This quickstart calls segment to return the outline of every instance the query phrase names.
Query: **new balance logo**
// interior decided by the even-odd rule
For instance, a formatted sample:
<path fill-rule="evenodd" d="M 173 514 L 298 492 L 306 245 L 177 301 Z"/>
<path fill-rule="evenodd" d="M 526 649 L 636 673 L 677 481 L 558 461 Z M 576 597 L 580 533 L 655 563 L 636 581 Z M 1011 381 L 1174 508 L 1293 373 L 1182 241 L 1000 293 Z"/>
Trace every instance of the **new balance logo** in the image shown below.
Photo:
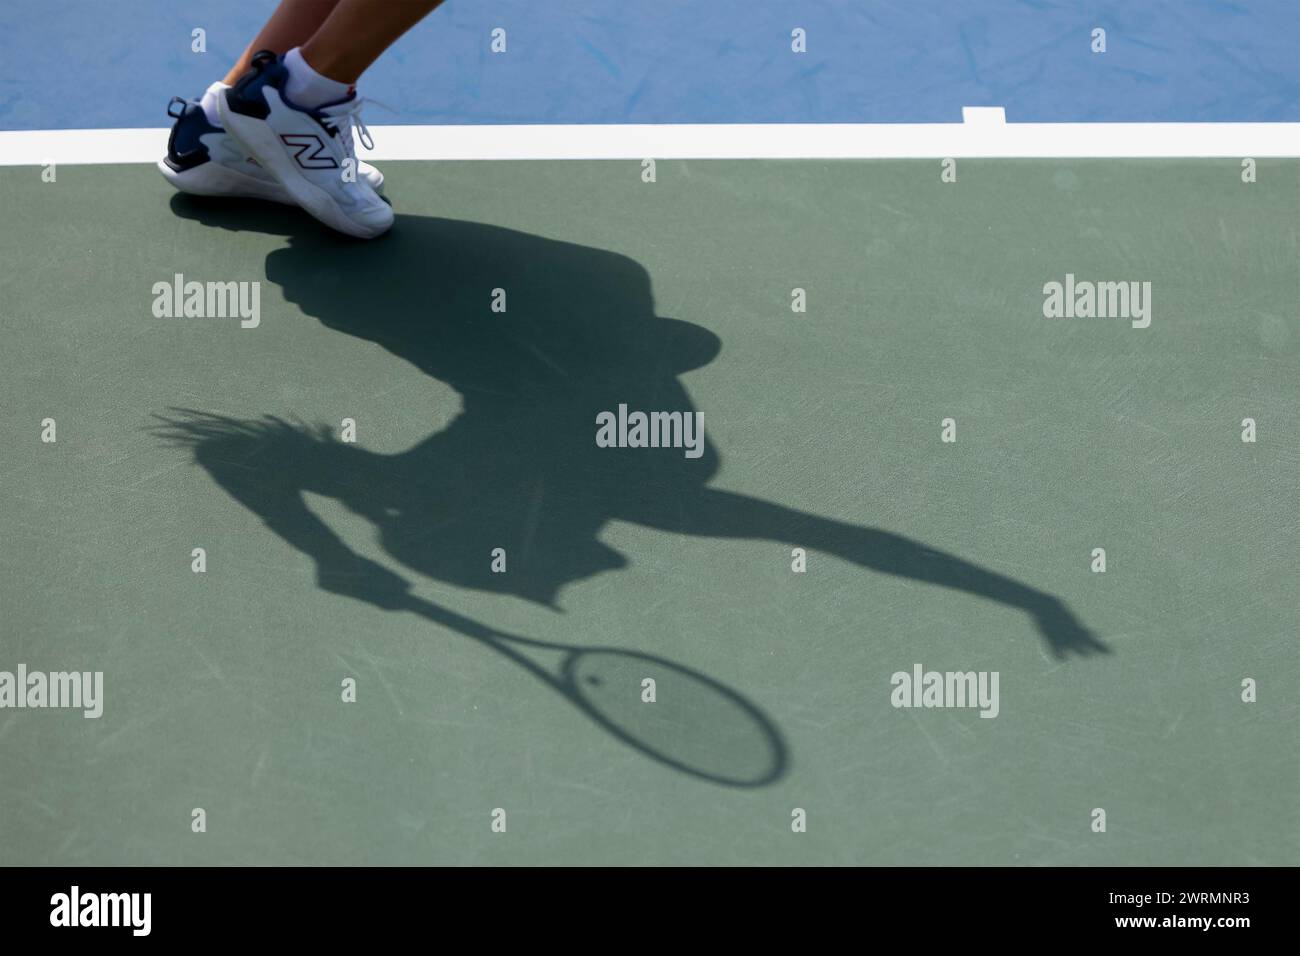
<path fill-rule="evenodd" d="M 287 147 L 296 149 L 295 158 L 300 167 L 311 170 L 338 168 L 338 163 L 326 148 L 320 137 L 313 134 L 281 134 L 280 138 Z"/>

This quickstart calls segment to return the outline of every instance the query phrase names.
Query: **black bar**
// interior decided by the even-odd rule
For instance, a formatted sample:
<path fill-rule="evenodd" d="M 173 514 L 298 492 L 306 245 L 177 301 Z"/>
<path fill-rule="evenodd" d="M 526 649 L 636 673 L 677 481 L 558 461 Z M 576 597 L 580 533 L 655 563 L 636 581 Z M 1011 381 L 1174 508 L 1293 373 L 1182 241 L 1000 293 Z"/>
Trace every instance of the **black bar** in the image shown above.
<path fill-rule="evenodd" d="M 1287 933 L 1293 922 L 1294 869 L 1171 868 L 1167 869 L 710 869 L 594 870 L 361 868 L 353 869 L 14 868 L 0 871 L 0 922 L 6 941 L 34 937 L 54 942 L 73 933 L 81 944 L 142 939 L 210 944 L 257 941 L 289 943 L 399 940 L 413 935 L 459 949 L 466 932 L 480 945 L 518 934 L 534 937 L 533 946 L 551 945 L 539 937 L 555 933 L 558 944 L 607 949 L 661 939 L 664 945 L 691 926 L 696 936 L 770 942 L 774 933 L 792 931 L 820 938 L 842 931 L 861 941 L 904 938 L 918 943 L 1108 939 L 1187 942 L 1194 937 L 1229 945 L 1259 933 Z M 73 885 L 77 887 L 78 921 L 117 914 L 119 926 L 52 926 L 71 921 Z M 148 894 L 148 937 L 135 931 L 144 928 L 144 899 L 100 894 Z M 1210 919 L 1209 929 L 1186 921 Z"/>

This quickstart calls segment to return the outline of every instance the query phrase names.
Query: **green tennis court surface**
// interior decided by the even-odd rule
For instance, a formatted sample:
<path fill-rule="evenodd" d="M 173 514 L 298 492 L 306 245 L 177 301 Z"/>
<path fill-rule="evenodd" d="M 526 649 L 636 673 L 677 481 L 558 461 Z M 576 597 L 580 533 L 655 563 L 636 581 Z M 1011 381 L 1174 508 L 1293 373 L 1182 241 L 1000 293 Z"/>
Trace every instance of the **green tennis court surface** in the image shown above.
<path fill-rule="evenodd" d="M 150 167 L 60 167 L 52 185 L 34 168 L 0 168 L 0 541 L 0 668 L 104 672 L 103 715 L 0 709 L 0 862 L 15 864 L 291 863 L 1292 864 L 1300 862 L 1298 720 L 1300 162 L 1262 160 L 1252 185 L 1233 161 L 960 161 L 956 184 L 929 162 L 660 162 L 652 185 L 636 163 L 387 163 L 388 190 L 400 215 L 393 234 L 368 246 L 332 238 L 299 211 L 174 198 Z M 1044 284 L 1076 280 L 1151 282 L 1149 328 L 1116 318 L 1043 318 Z M 702 412 L 708 449 L 597 447 L 596 413 L 629 410 Z M 998 710 L 892 707 L 891 674 L 923 670 L 999 673 Z M 233 318 L 157 318 L 153 286 L 185 281 L 261 282 L 257 328 Z M 807 572 L 792 572 L 793 548 L 807 548 Z"/>

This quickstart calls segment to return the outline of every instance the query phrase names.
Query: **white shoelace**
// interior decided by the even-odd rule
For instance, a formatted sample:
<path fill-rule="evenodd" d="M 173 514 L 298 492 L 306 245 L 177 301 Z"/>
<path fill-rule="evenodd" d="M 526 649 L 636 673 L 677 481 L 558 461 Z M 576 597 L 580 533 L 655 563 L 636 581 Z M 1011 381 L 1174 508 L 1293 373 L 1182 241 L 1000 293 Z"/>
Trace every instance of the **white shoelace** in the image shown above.
<path fill-rule="evenodd" d="M 391 108 L 375 100 L 358 96 L 346 103 L 322 111 L 338 129 L 347 156 L 356 161 L 354 131 L 366 150 L 374 150 L 374 141 L 367 126 L 359 115 L 365 105 L 370 103 L 392 112 Z"/>
<path fill-rule="evenodd" d="M 356 160 L 356 144 L 352 136 L 352 130 L 356 129 L 356 137 L 361 140 L 361 145 L 372 151 L 374 147 L 374 140 L 370 135 L 370 128 L 361 117 L 361 108 L 370 103 L 391 113 L 397 113 L 394 108 L 377 100 L 368 99 L 366 95 L 357 97 L 334 107 L 325 108 L 323 112 L 337 128 L 343 139 L 343 150 L 347 151 L 348 159 Z"/>

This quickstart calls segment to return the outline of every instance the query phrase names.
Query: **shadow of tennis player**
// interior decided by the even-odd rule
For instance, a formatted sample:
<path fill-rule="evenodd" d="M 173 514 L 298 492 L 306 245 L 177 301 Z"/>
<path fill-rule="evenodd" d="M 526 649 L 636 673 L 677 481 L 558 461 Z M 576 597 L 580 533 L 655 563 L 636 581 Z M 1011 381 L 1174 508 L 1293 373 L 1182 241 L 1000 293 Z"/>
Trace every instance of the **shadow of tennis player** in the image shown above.
<path fill-rule="evenodd" d="M 719 466 L 718 451 L 706 440 L 701 457 L 688 458 L 680 448 L 601 448 L 596 444 L 597 414 L 618 409 L 690 413 L 695 407 L 678 376 L 710 362 L 719 353 L 719 339 L 701 326 L 655 315 L 647 271 L 622 255 L 484 224 L 400 215 L 392 234 L 372 243 L 351 242 L 278 210 L 208 205 L 176 197 L 177 213 L 214 225 L 290 232 L 290 244 L 268 255 L 266 273 L 290 301 L 331 329 L 376 343 L 459 392 L 464 407 L 451 423 L 404 452 L 387 456 L 339 441 L 328 431 L 268 418 L 247 423 L 189 411 L 167 420 L 166 434 L 193 446 L 195 456 L 221 486 L 316 563 L 320 587 L 385 609 L 412 609 L 406 580 L 354 552 L 304 505 L 303 491 L 331 497 L 375 525 L 383 551 L 410 570 L 466 588 L 513 595 L 553 608 L 564 586 L 626 565 L 624 556 L 598 539 L 603 526 L 616 519 L 687 536 L 764 540 L 819 550 L 870 569 L 961 591 L 1025 611 L 1056 656 L 1107 650 L 1056 597 L 898 534 L 808 513 L 709 485 Z M 497 547 L 508 554 L 508 573 L 492 573 L 489 555 Z M 490 311 L 494 290 L 505 290 L 507 312 Z M 771 759 L 785 760 L 775 736 Z"/>

